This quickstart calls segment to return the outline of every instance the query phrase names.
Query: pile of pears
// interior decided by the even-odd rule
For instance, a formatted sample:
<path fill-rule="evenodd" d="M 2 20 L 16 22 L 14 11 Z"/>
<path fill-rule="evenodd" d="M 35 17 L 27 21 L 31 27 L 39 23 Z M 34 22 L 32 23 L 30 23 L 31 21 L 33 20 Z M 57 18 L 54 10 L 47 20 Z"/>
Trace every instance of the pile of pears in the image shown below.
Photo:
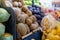
<path fill-rule="evenodd" d="M 43 32 L 42 40 L 60 40 L 60 22 L 58 21 L 57 20 L 56 25 L 53 29 L 49 30 L 49 28 L 47 31 Z"/>

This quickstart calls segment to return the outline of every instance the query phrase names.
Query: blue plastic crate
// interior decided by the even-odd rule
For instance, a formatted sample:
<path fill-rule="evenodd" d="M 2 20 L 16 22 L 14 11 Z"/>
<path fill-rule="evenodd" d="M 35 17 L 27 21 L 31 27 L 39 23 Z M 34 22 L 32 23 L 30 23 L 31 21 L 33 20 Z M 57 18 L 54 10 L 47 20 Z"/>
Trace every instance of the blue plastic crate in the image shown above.
<path fill-rule="evenodd" d="M 36 40 L 41 40 L 42 36 L 42 32 L 40 30 L 35 32 L 31 35 L 30 35 L 23 39 L 24 40 L 31 40 L 32 38 Z"/>

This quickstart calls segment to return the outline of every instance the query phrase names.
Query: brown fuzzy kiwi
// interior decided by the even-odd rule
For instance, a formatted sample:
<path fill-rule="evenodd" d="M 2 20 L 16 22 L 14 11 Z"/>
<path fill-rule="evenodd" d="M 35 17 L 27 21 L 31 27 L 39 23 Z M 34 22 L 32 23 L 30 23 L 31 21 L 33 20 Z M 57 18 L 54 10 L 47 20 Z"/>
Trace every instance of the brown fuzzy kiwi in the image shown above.
<path fill-rule="evenodd" d="M 23 36 L 27 34 L 27 30 L 25 24 L 21 23 L 18 23 L 17 26 L 17 30 L 20 35 L 21 33 L 21 36 Z"/>
<path fill-rule="evenodd" d="M 17 23 L 25 23 L 25 19 L 24 15 L 21 15 L 21 14 L 17 16 Z"/>
<path fill-rule="evenodd" d="M 30 30 L 27 24 L 25 24 L 25 25 L 27 29 L 27 33 L 30 33 Z"/>
<path fill-rule="evenodd" d="M 18 5 L 21 9 L 22 5 L 21 2 L 18 2 Z"/>
<path fill-rule="evenodd" d="M 35 24 L 39 27 L 38 21 L 37 23 L 35 20 L 34 24 Z"/>
<path fill-rule="evenodd" d="M 28 18 L 30 19 L 34 22 L 37 20 L 35 16 L 33 15 Z"/>
<path fill-rule="evenodd" d="M 28 15 L 31 16 L 32 14 L 32 12 L 24 5 L 25 6 L 21 6 L 23 7 L 21 8 L 23 12 L 24 12 Z"/>
<path fill-rule="evenodd" d="M 29 9 L 27 12 L 26 10 L 26 14 L 30 16 L 32 15 L 32 13 Z"/>
<path fill-rule="evenodd" d="M 38 23 L 36 22 L 32 24 L 31 24 L 30 28 L 32 31 L 39 27 Z"/>
<path fill-rule="evenodd" d="M 23 14 L 25 18 L 28 18 L 29 17 L 26 13 L 22 12 L 22 16 Z"/>
<path fill-rule="evenodd" d="M 21 1 L 22 6 L 25 5 L 25 4 L 23 0 L 19 0 L 20 3 Z"/>
<path fill-rule="evenodd" d="M 26 7 L 25 5 L 21 7 L 22 11 L 25 12 L 28 10 L 27 5 Z"/>
<path fill-rule="evenodd" d="M 33 14 L 32 16 L 33 20 L 33 22 L 36 22 L 37 19 L 36 18 Z"/>
<path fill-rule="evenodd" d="M 18 7 L 18 2 L 16 1 L 14 1 L 13 4 L 14 7 Z"/>
<path fill-rule="evenodd" d="M 32 20 L 28 18 L 26 20 L 26 24 L 30 26 L 32 24 Z"/>
<path fill-rule="evenodd" d="M 16 7 L 18 8 L 14 7 L 12 7 L 12 8 L 15 12 L 15 13 L 17 16 L 22 13 L 20 8 Z"/>

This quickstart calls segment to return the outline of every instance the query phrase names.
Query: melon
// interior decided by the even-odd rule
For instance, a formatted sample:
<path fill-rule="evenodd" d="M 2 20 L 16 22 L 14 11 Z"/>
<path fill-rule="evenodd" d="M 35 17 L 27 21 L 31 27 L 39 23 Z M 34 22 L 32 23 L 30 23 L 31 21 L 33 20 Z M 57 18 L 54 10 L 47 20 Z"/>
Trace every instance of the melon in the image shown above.
<path fill-rule="evenodd" d="M 8 21 L 8 20 L 10 16 L 10 15 L 5 9 L 1 8 L 0 9 L 0 22 L 4 22 Z"/>
<path fill-rule="evenodd" d="M 27 30 L 25 24 L 21 23 L 18 23 L 17 26 L 17 30 L 20 35 L 21 33 L 21 36 L 23 36 L 27 34 Z"/>
<path fill-rule="evenodd" d="M 5 24 L 4 26 L 1 22 L 0 25 L 0 36 L 4 34 L 5 30 Z"/>
<path fill-rule="evenodd" d="M 4 40 L 13 40 L 13 36 L 11 34 L 7 33 L 5 33 L 2 37 L 1 39 Z"/>

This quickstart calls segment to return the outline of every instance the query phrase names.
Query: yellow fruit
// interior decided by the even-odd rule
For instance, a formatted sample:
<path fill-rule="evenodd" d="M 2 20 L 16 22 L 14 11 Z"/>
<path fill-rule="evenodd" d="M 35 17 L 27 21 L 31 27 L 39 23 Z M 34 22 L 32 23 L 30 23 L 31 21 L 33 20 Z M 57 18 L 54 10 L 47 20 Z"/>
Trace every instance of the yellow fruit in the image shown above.
<path fill-rule="evenodd" d="M 46 39 L 44 40 L 48 40 L 50 39 Z"/>
<path fill-rule="evenodd" d="M 45 40 L 45 35 L 43 35 L 42 38 L 42 40 Z"/>
<path fill-rule="evenodd" d="M 52 29 L 50 33 L 54 34 L 55 36 L 56 34 L 56 29 Z"/>
<path fill-rule="evenodd" d="M 57 35 L 59 35 L 60 37 L 60 22 L 57 21 L 56 30 L 57 28 Z"/>
<path fill-rule="evenodd" d="M 57 35 L 59 35 L 60 37 L 60 29 L 57 29 Z"/>
<path fill-rule="evenodd" d="M 52 40 L 60 40 L 60 37 L 58 35 L 54 35 L 51 33 L 50 32 L 47 36 L 47 39 Z"/>
<path fill-rule="evenodd" d="M 60 18 L 60 13 L 57 9 L 56 12 Z"/>
<path fill-rule="evenodd" d="M 12 35 L 8 33 L 5 33 L 4 36 L 7 37 Z"/>
<path fill-rule="evenodd" d="M 46 32 L 48 33 L 52 30 L 49 29 L 47 29 Z"/>

